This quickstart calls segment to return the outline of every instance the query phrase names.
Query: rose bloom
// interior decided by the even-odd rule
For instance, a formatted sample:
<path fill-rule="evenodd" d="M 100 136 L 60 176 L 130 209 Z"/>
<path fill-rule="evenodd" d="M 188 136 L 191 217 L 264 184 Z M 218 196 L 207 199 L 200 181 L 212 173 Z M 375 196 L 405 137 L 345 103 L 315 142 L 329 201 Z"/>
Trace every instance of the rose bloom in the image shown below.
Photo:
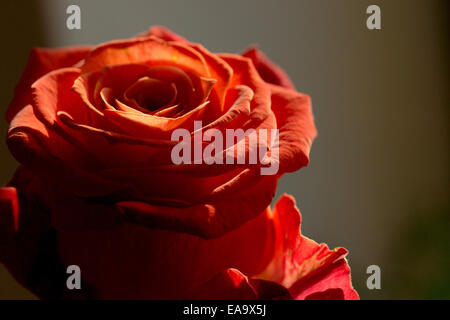
<path fill-rule="evenodd" d="M 10 123 L 7 138 L 9 150 L 21 164 L 8 186 L 0 190 L 0 259 L 18 281 L 41 298 L 94 299 L 357 299 L 358 295 L 352 286 L 344 247 L 332 250 L 301 235 L 300 230 L 301 217 L 292 197 L 283 195 L 271 211 L 269 206 L 275 193 L 278 178 L 285 173 L 295 171 L 308 164 L 310 147 L 316 135 L 309 97 L 296 91 L 286 74 L 257 49 L 253 48 L 242 54 L 215 54 L 161 27 L 153 27 L 148 32 L 126 40 L 113 41 L 96 46 L 33 50 L 7 112 L 7 119 Z M 261 164 L 173 164 L 170 155 L 176 142 L 171 141 L 171 133 L 180 127 L 192 133 L 194 120 L 202 120 L 203 129 L 279 129 L 278 162 L 279 169 L 277 175 L 260 175 Z M 66 268 L 71 264 L 81 268 L 82 290 L 68 290 Z"/>

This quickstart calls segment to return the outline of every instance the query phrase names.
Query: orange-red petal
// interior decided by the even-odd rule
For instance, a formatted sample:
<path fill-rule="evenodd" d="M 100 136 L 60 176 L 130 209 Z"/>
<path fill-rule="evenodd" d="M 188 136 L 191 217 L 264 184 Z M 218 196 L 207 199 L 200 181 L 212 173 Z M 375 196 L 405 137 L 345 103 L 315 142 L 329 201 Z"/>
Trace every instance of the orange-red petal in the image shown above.
<path fill-rule="evenodd" d="M 10 122 L 20 109 L 31 102 L 31 96 L 30 87 L 37 79 L 49 72 L 60 68 L 71 67 L 84 58 L 91 49 L 91 46 L 74 46 L 72 47 L 68 47 L 55 49 L 35 48 L 31 51 L 24 71 L 16 87 L 14 97 L 9 106 L 6 115 L 7 121 Z"/>
<path fill-rule="evenodd" d="M 288 288 L 294 299 L 301 299 L 319 297 L 331 297 L 336 298 L 340 297 L 339 292 L 328 290 L 341 289 L 345 299 L 359 299 L 358 293 L 352 287 L 349 267 L 345 258 L 347 250 L 343 248 L 338 248 L 331 250 L 324 244 L 319 244 L 300 233 L 301 215 L 295 205 L 295 201 L 291 196 L 283 195 L 276 204 L 273 210 L 272 216 L 274 228 L 276 235 L 274 257 L 264 272 L 256 277 L 277 282 Z"/>
<path fill-rule="evenodd" d="M 275 115 L 279 132 L 279 155 L 280 163 L 279 172 L 281 173 L 295 171 L 309 164 L 309 153 L 313 142 L 317 134 L 311 107 L 311 99 L 306 95 L 293 90 L 287 89 L 278 86 L 270 85 L 271 95 L 271 108 Z"/>
<path fill-rule="evenodd" d="M 251 59 L 257 70 L 260 75 L 265 82 L 272 84 L 281 86 L 290 89 L 296 90 L 290 79 L 284 71 L 278 66 L 274 63 L 262 52 L 256 47 L 247 49 L 242 55 L 243 56 Z"/>

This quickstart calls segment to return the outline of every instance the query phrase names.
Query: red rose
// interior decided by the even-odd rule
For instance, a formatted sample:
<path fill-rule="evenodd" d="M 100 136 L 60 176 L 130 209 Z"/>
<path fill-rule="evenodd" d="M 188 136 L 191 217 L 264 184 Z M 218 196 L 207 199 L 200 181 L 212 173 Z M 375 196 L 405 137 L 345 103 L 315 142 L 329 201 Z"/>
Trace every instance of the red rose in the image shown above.
<path fill-rule="evenodd" d="M 244 54 L 250 58 L 232 54 L 213 54 L 197 44 L 192 44 L 161 27 L 154 27 L 146 34 L 127 40 L 109 42 L 93 48 L 88 47 L 51 50 L 34 49 L 17 89 L 15 97 L 6 115 L 11 122 L 7 140 L 9 148 L 17 160 L 67 195 L 74 195 L 74 199 L 65 199 L 58 221 L 76 219 L 80 212 L 70 212 L 70 201 L 108 196 L 127 220 L 155 228 L 174 230 L 210 237 L 219 236 L 255 217 L 270 204 L 275 191 L 277 178 L 285 172 L 294 171 L 307 164 L 311 143 L 316 134 L 309 97 L 294 90 L 287 77 L 254 49 Z M 193 131 L 194 121 L 201 119 L 205 128 L 216 128 L 223 131 L 227 128 L 279 129 L 279 166 L 278 175 L 262 177 L 256 165 L 173 165 L 170 156 L 174 143 L 170 138 L 174 129 L 182 128 Z M 88 217 L 95 221 L 95 213 Z"/>
<path fill-rule="evenodd" d="M 277 180 L 283 173 L 293 171 L 307 165 L 310 146 L 316 134 L 309 98 L 295 90 L 287 76 L 255 48 L 241 55 L 211 53 L 200 45 L 191 43 L 162 27 L 153 27 L 149 32 L 128 40 L 114 41 L 94 47 L 76 47 L 52 50 L 34 49 L 7 113 L 10 124 L 7 140 L 11 152 L 22 165 L 10 184 L 19 191 L 20 215 L 14 188 L 1 190 L 2 228 L 18 230 L 0 253 L 2 259 L 19 281 L 43 297 L 55 296 L 62 297 L 69 293 L 61 287 L 62 265 L 77 264 L 83 269 L 84 296 L 98 298 L 181 298 L 187 295 L 201 296 L 204 289 L 231 278 L 248 283 L 258 297 L 270 297 L 264 290 L 277 288 L 295 298 L 304 298 L 305 284 L 296 284 L 309 281 L 308 289 L 320 282 L 313 275 L 330 276 L 342 269 L 345 286 L 333 280 L 334 286 L 321 285 L 315 292 L 334 297 L 356 298 L 356 294 L 351 287 L 343 249 L 333 252 L 301 237 L 297 231 L 289 233 L 281 214 L 270 215 L 268 207 L 274 195 Z M 276 162 L 277 175 L 260 175 L 260 164 L 174 164 L 170 156 L 174 145 L 170 135 L 178 128 L 194 132 L 195 120 L 201 120 L 205 129 L 277 129 L 279 133 Z M 41 273 L 34 265 L 51 261 L 55 269 L 41 280 Z M 295 274 L 298 264 L 311 264 L 311 274 Z M 281 241 L 280 232 L 292 234 L 292 241 Z M 300 252 L 286 260 L 283 251 Z M 220 272 L 234 267 L 244 273 L 234 271 Z M 18 250 L 26 243 L 30 250 Z M 329 293 L 329 288 L 343 291 Z M 265 280 L 253 280 L 256 275 Z"/>

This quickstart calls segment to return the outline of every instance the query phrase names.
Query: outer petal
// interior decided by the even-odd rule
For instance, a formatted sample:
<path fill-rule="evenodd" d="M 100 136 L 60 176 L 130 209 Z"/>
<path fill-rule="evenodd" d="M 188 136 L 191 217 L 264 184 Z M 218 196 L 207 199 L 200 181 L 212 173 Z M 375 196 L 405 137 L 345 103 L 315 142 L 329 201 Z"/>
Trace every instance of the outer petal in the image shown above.
<path fill-rule="evenodd" d="M 32 103 L 34 112 L 37 118 L 48 127 L 52 127 L 56 121 L 58 111 L 63 111 L 68 112 L 79 121 L 86 122 L 89 117 L 87 113 L 89 110 L 83 103 L 79 96 L 71 89 L 75 79 L 79 76 L 80 72 L 78 68 L 62 68 L 49 73 L 37 80 L 31 87 L 33 100 Z"/>
<path fill-rule="evenodd" d="M 10 122 L 17 112 L 22 108 L 31 102 L 30 87 L 38 78 L 49 72 L 60 68 L 71 67 L 84 58 L 91 49 L 91 46 L 73 46 L 75 47 L 70 47 L 54 49 L 34 48 L 30 53 L 26 67 L 16 87 L 14 97 L 9 106 L 6 116 L 8 122 Z"/>
<path fill-rule="evenodd" d="M 139 35 L 140 36 L 154 36 L 166 41 L 174 41 L 187 42 L 187 40 L 181 36 L 173 32 L 169 29 L 163 26 L 152 26 L 148 31 L 144 33 Z"/>
<path fill-rule="evenodd" d="M 271 107 L 275 115 L 279 132 L 279 145 L 280 173 L 296 171 L 309 163 L 309 154 L 312 143 L 317 134 L 311 107 L 311 99 L 306 95 L 293 90 L 287 89 L 278 86 L 270 85 L 272 95 L 271 96 L 272 103 Z"/>
<path fill-rule="evenodd" d="M 350 269 L 345 258 L 347 250 L 343 248 L 338 248 L 331 250 L 324 244 L 318 244 L 312 240 L 302 236 L 300 232 L 301 216 L 295 205 L 295 201 L 291 196 L 283 195 L 281 199 L 277 202 L 273 211 L 273 221 L 276 232 L 275 253 L 273 259 L 266 269 L 258 278 L 275 281 L 288 288 L 292 296 L 296 299 L 327 297 L 331 298 L 358 299 L 358 294 L 352 287 L 350 275 Z"/>
<path fill-rule="evenodd" d="M 54 299 L 61 298 L 61 289 L 65 287 L 66 275 L 64 266 L 60 262 L 56 251 L 55 240 L 55 232 L 51 228 L 49 222 L 49 216 L 35 192 L 42 187 L 41 180 L 37 179 L 31 172 L 21 166 L 16 172 L 11 182 L 11 189 L 17 189 L 20 213 L 18 223 L 18 228 L 13 237 L 4 245 L 0 245 L 0 261 L 10 272 L 16 280 L 41 298 Z M 69 296 L 73 296 L 73 292 L 66 292 Z"/>
<path fill-rule="evenodd" d="M 18 199 L 17 192 L 16 188 L 12 187 L 5 187 L 0 189 L 0 244 L 4 244 L 11 240 L 18 229 L 19 209 Z"/>
<path fill-rule="evenodd" d="M 270 90 L 261 78 L 253 65 L 249 59 L 233 54 L 219 54 L 218 56 L 233 68 L 233 76 L 231 80 L 230 87 L 234 87 L 240 85 L 245 85 L 252 89 L 254 93 L 251 109 L 251 116 L 254 122 L 261 122 L 271 117 L 270 106 Z M 276 123 L 269 123 L 274 127 Z"/>
<path fill-rule="evenodd" d="M 254 47 L 246 50 L 242 55 L 251 59 L 262 79 L 268 83 L 281 86 L 290 89 L 296 90 L 290 79 L 284 71 L 278 66 L 274 63 L 262 52 L 258 48 Z"/>
<path fill-rule="evenodd" d="M 277 283 L 263 280 L 250 279 L 244 275 L 237 269 L 228 269 L 219 273 L 208 281 L 191 290 L 186 296 L 187 299 L 216 300 L 247 300 L 262 299 L 266 300 L 275 299 L 291 299 L 291 297 L 288 290 Z"/>

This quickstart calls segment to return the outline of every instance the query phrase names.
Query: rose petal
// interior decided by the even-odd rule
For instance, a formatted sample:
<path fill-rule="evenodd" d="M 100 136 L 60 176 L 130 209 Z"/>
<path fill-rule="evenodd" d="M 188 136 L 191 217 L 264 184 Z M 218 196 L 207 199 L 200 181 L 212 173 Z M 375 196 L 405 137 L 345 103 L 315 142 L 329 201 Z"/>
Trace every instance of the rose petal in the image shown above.
<path fill-rule="evenodd" d="M 254 97 L 252 101 L 252 108 L 251 118 L 256 122 L 261 122 L 270 116 L 270 90 L 261 78 L 252 63 L 250 59 L 232 54 L 219 54 L 218 56 L 226 62 L 233 70 L 233 76 L 230 84 L 231 88 L 240 85 L 245 85 L 252 89 L 254 93 Z"/>
<path fill-rule="evenodd" d="M 208 281 L 190 291 L 187 295 L 187 299 L 214 300 L 253 300 L 257 299 L 257 293 L 248 282 L 248 278 L 236 269 L 228 269 L 221 272 Z"/>
<path fill-rule="evenodd" d="M 137 200 L 144 201 L 159 205 L 178 206 L 188 207 L 204 202 L 204 199 L 210 195 L 221 186 L 230 182 L 242 169 L 234 169 L 225 170 L 218 166 L 216 172 L 212 169 L 207 172 L 203 172 L 199 169 L 193 172 L 178 170 L 177 165 L 161 166 L 156 165 L 145 168 L 118 168 L 106 169 L 99 172 L 99 175 L 109 180 L 120 182 L 124 185 L 132 187 L 136 190 L 134 194 L 130 194 L 130 200 Z M 199 171 L 199 175 L 194 173 Z"/>
<path fill-rule="evenodd" d="M 154 36 L 167 41 L 177 41 L 188 45 L 193 48 L 203 56 L 209 67 L 211 78 L 216 80 L 217 82 L 213 90 L 213 99 L 219 101 L 219 105 L 223 107 L 225 95 L 227 89 L 230 83 L 233 73 L 233 69 L 217 55 L 213 54 L 209 51 L 199 44 L 189 42 L 184 38 L 176 34 L 167 28 L 160 26 L 152 26 L 149 31 L 140 35 L 141 36 Z M 211 104 L 215 106 L 216 104 L 214 100 Z"/>
<path fill-rule="evenodd" d="M 345 258 L 347 251 L 343 248 L 338 248 L 331 250 L 324 244 L 318 244 L 312 240 L 302 236 L 300 232 L 301 216 L 295 205 L 295 201 L 291 196 L 283 195 L 277 202 L 273 211 L 273 221 L 276 234 L 275 251 L 273 259 L 264 272 L 256 277 L 263 279 L 275 281 L 288 288 L 292 296 L 296 299 L 303 299 L 319 292 L 323 296 L 328 296 L 324 292 L 330 289 L 341 289 L 345 299 L 358 299 L 358 294 L 352 287 L 350 275 L 350 269 Z"/>
<path fill-rule="evenodd" d="M 275 192 L 277 176 L 261 176 L 255 170 L 250 172 L 253 177 L 253 183 L 249 183 L 247 179 L 235 179 L 230 181 L 224 186 L 217 188 L 205 202 L 186 207 L 159 206 L 137 201 L 129 201 L 119 202 L 117 205 L 122 211 L 128 221 L 152 228 L 177 231 L 197 235 L 206 238 L 213 238 L 218 237 L 242 225 L 246 222 L 256 217 L 270 204 Z"/>
<path fill-rule="evenodd" d="M 126 223 L 116 229 L 71 232 L 62 230 L 58 234 L 60 255 L 67 264 L 76 261 L 83 273 L 83 279 L 91 290 L 92 298 L 109 299 L 177 299 L 185 297 L 189 289 L 193 288 L 210 279 L 219 272 L 232 266 L 250 276 L 259 272 L 263 269 L 272 253 L 273 234 L 268 224 L 267 213 L 264 212 L 255 219 L 220 238 L 207 240 L 194 236 L 174 232 L 153 230 Z"/>
<path fill-rule="evenodd" d="M 33 106 L 34 112 L 37 118 L 48 127 L 53 127 L 57 119 L 57 111 L 63 111 L 71 115 L 72 118 L 81 123 L 95 123 L 99 125 L 106 125 L 99 113 L 94 111 L 95 108 L 89 108 L 72 88 L 73 84 L 80 74 L 79 68 L 63 68 L 48 73 L 35 82 L 32 86 Z"/>
<path fill-rule="evenodd" d="M 230 86 L 233 75 L 233 69 L 222 59 L 217 55 L 210 52 L 202 46 L 198 44 L 191 44 L 189 45 L 202 55 L 208 65 L 210 73 L 209 77 L 217 81 L 214 86 L 211 95 L 211 106 L 218 106 L 222 107 L 218 110 L 215 110 L 215 113 L 220 113 L 224 111 L 224 99 L 225 99 L 227 90 Z"/>
<path fill-rule="evenodd" d="M 152 36 L 143 38 L 142 37 L 127 40 L 113 41 L 100 45 L 91 51 L 85 59 L 85 63 L 81 67 L 82 73 L 98 71 L 107 66 L 126 64 L 137 64 L 144 63 L 155 66 L 165 65 L 178 67 L 186 71 L 194 72 L 203 76 L 210 77 L 209 70 L 203 56 L 193 49 L 179 42 L 167 42 L 155 37 Z"/>
<path fill-rule="evenodd" d="M 212 122 L 204 125 L 202 129 L 204 132 L 208 129 L 213 128 L 222 130 L 228 128 L 238 128 L 242 126 L 247 121 L 251 111 L 250 105 L 253 98 L 254 94 L 253 90 L 247 86 L 243 85 L 240 85 L 235 87 L 228 90 L 227 96 L 227 100 L 226 105 L 230 105 L 224 113 L 219 117 Z M 235 123 L 234 119 L 240 120 L 240 124 Z"/>
<path fill-rule="evenodd" d="M 322 292 L 316 292 L 305 297 L 305 300 L 345 300 L 345 297 L 342 289 L 328 289 Z"/>
<path fill-rule="evenodd" d="M 149 31 L 144 33 L 140 35 L 145 37 L 150 36 L 154 36 L 166 41 L 175 41 L 184 43 L 195 49 L 197 51 L 202 54 L 210 68 L 211 74 L 211 78 L 216 79 L 219 83 L 214 87 L 219 91 L 218 95 L 222 97 L 228 86 L 232 76 L 233 70 L 221 59 L 217 55 L 213 54 L 199 44 L 189 42 L 189 41 L 168 29 L 162 26 L 152 26 Z"/>
<path fill-rule="evenodd" d="M 89 154 L 102 163 L 101 169 L 127 167 L 139 167 L 144 165 L 150 165 L 166 163 L 170 163 L 170 156 L 172 148 L 176 143 L 169 140 L 164 140 L 159 138 L 147 139 L 136 136 L 123 134 L 97 128 L 75 122 L 68 113 L 59 112 L 58 117 L 61 128 L 75 140 L 75 144 L 83 146 L 87 154 Z"/>
<path fill-rule="evenodd" d="M 8 133 L 7 140 L 8 147 L 15 158 L 23 165 L 41 175 L 50 181 L 57 184 L 65 190 L 80 195 L 97 195 L 106 194 L 119 189 L 119 186 L 102 178 L 89 173 L 81 167 L 89 167 L 93 165 L 94 159 L 83 158 L 83 153 L 74 145 L 69 143 L 56 132 L 46 127 L 35 116 L 31 105 L 28 105 L 16 115 L 11 123 Z"/>
<path fill-rule="evenodd" d="M 162 26 L 152 26 L 148 31 L 140 35 L 141 36 L 154 36 L 166 41 L 175 41 L 186 42 L 188 41 L 184 38 L 173 32 L 167 28 Z"/>
<path fill-rule="evenodd" d="M 194 128 L 194 121 L 198 119 L 203 119 L 208 120 L 205 116 L 209 103 L 205 102 L 194 109 L 178 117 L 173 118 L 169 118 L 146 114 L 141 114 L 131 113 L 115 110 L 105 110 L 103 115 L 128 135 L 138 137 L 145 139 L 158 138 L 162 140 L 170 141 L 173 130 L 178 129 L 185 129 L 191 132 Z"/>
<path fill-rule="evenodd" d="M 290 287 L 291 294 L 297 299 L 304 299 L 311 298 L 312 294 L 316 297 L 326 298 L 334 300 L 359 300 L 359 295 L 353 288 L 351 282 L 350 268 L 343 256 L 347 253 L 341 255 L 341 259 L 338 258 L 328 266 L 317 270 L 314 274 L 299 280 Z"/>
<path fill-rule="evenodd" d="M 239 271 L 240 270 L 230 268 L 219 273 L 208 281 L 189 291 L 185 298 L 189 299 L 212 300 L 253 300 L 260 299 L 264 300 L 277 299 L 291 299 L 290 295 L 288 290 L 280 285 L 269 281 L 250 279 Z"/>
<path fill-rule="evenodd" d="M 49 226 L 49 215 L 36 193 L 43 185 L 41 180 L 29 172 L 25 173 L 26 169 L 20 168 L 16 173 L 12 183 L 12 187 L 16 188 L 19 196 L 20 208 L 20 219 L 17 232 L 11 240 L 4 246 L 0 246 L 0 260 L 17 281 L 42 299 L 53 299 L 60 298 L 61 288 L 65 288 L 66 275 L 64 267 L 60 261 L 56 252 L 56 239 L 54 230 Z"/>
<path fill-rule="evenodd" d="M 279 153 L 280 165 L 279 172 L 293 172 L 309 164 L 309 154 L 312 143 L 317 134 L 311 108 L 311 100 L 307 95 L 277 86 L 270 86 L 272 103 L 271 106 L 276 118 L 279 131 Z"/>
<path fill-rule="evenodd" d="M 89 46 L 74 46 L 72 47 L 68 47 L 55 49 L 35 48 L 30 53 L 26 67 L 16 87 L 14 97 L 8 108 L 6 118 L 9 123 L 19 110 L 31 102 L 30 87 L 37 79 L 49 72 L 60 68 L 71 67 L 79 61 L 83 59 L 92 48 Z"/>
<path fill-rule="evenodd" d="M 250 58 L 255 66 L 262 79 L 268 83 L 281 86 L 286 88 L 296 90 L 290 79 L 284 71 L 278 66 L 274 63 L 262 52 L 258 48 L 254 47 L 248 49 L 242 53 L 242 56 Z"/>
<path fill-rule="evenodd" d="M 92 74 L 85 74 L 80 77 L 95 78 L 91 81 L 87 78 L 84 82 L 96 82 L 95 88 L 92 94 L 93 98 L 92 103 L 98 107 L 102 107 L 102 102 L 99 98 L 100 91 L 106 87 L 110 88 L 116 99 L 123 100 L 127 90 L 140 79 L 146 77 L 156 80 L 160 80 L 169 83 L 173 83 L 181 96 L 181 103 L 189 104 L 195 88 L 189 75 L 181 69 L 169 66 L 157 66 L 153 67 L 143 64 L 129 64 L 125 65 L 116 65 L 103 68 L 99 78 L 96 73 Z M 140 111 L 147 113 L 152 113 L 146 109 L 139 107 L 134 111 L 140 115 Z M 195 102 L 201 102 L 199 100 Z"/>
<path fill-rule="evenodd" d="M 133 102 L 135 105 L 140 106 L 150 111 L 150 112 L 158 110 L 162 108 L 173 106 L 177 97 L 177 90 L 175 84 L 166 82 L 146 76 L 139 79 L 124 92 L 124 100 L 127 102 Z"/>

